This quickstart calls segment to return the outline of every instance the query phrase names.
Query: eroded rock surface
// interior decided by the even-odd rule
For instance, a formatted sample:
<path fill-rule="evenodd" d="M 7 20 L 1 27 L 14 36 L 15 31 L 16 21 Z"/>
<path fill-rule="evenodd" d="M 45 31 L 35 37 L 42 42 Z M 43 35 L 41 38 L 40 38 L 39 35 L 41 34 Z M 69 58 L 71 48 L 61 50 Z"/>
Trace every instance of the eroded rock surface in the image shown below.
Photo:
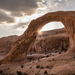
<path fill-rule="evenodd" d="M 38 35 L 34 44 L 30 50 L 31 53 L 35 53 L 33 52 L 38 53 L 42 53 L 55 52 L 67 51 L 69 47 L 69 39 L 67 34 L 64 28 L 60 29 L 59 29 L 47 31 L 42 32 L 39 34 Z"/>
<path fill-rule="evenodd" d="M 18 37 L 17 35 L 13 35 L 15 36 L 11 36 L 0 38 L 0 53 L 7 53 L 11 50 L 12 46 Z"/>
<path fill-rule="evenodd" d="M 75 27 L 75 11 L 60 11 L 56 12 L 48 13 L 34 20 L 32 20 L 27 29 L 16 41 L 13 46 L 11 50 L 0 62 L 2 63 L 15 62 L 13 61 L 18 60 L 17 57 L 23 55 L 21 54 L 25 53 L 25 58 L 27 54 L 34 43 L 36 39 L 36 37 L 38 33 L 39 30 L 46 24 L 53 21 L 58 21 L 62 22 L 65 27 L 65 28 L 70 40 L 70 49 L 66 52 L 69 53 L 74 53 L 75 55 L 75 48 L 74 50 L 75 40 L 75 29 L 74 31 Z"/>

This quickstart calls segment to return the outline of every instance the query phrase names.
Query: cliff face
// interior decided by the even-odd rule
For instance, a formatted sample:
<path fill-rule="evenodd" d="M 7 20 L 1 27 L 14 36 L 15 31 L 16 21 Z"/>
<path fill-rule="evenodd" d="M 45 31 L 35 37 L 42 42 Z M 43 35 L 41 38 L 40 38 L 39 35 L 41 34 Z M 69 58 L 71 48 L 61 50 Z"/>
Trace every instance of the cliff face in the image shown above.
<path fill-rule="evenodd" d="M 18 56 L 21 56 L 24 52 L 25 54 L 25 58 L 27 54 L 30 50 L 36 39 L 37 33 L 38 35 L 39 29 L 40 31 L 42 27 L 46 24 L 53 21 L 58 21 L 62 22 L 65 27 L 65 28 L 70 40 L 70 50 L 69 48 L 67 52 L 68 54 L 73 53 L 75 56 L 75 48 L 74 50 L 75 46 L 75 29 L 74 31 L 75 27 L 75 11 L 60 11 L 56 12 L 48 13 L 34 20 L 32 20 L 26 31 L 20 36 L 18 38 L 15 42 L 13 46 L 12 47 L 11 51 L 0 61 L 2 63 L 8 63 L 9 62 L 10 63 L 15 61 L 16 59 L 18 62 L 18 59 L 19 61 Z"/>
<path fill-rule="evenodd" d="M 40 53 L 49 52 L 56 52 L 67 51 L 69 47 L 69 38 L 64 28 L 63 29 L 59 29 L 48 31 L 42 32 L 39 34 L 38 35 L 35 42 L 30 51 L 31 52 L 36 52 Z"/>
<path fill-rule="evenodd" d="M 7 53 L 11 50 L 12 46 L 18 37 L 19 36 L 13 35 L 15 36 L 11 36 L 0 38 L 0 53 Z"/>

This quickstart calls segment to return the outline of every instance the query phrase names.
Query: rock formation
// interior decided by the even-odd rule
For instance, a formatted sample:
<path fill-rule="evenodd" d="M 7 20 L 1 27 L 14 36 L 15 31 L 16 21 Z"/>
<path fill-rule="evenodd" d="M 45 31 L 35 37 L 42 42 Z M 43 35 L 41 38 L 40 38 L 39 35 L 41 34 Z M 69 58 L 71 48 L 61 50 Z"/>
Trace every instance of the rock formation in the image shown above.
<path fill-rule="evenodd" d="M 0 63 L 4 63 L 13 62 L 17 59 L 18 61 L 17 57 L 23 55 L 21 54 L 25 53 L 25 58 L 27 54 L 34 43 L 36 39 L 36 37 L 40 29 L 46 24 L 53 21 L 58 21 L 62 22 L 65 27 L 67 33 L 69 37 L 70 43 L 70 47 L 67 52 L 68 53 L 73 53 L 75 56 L 75 48 L 74 50 L 75 46 L 74 47 L 75 43 L 75 29 L 74 31 L 75 27 L 75 11 L 60 11 L 56 12 L 48 13 L 34 20 L 32 20 L 27 29 L 15 42 L 11 50 L 0 62 Z"/>
<path fill-rule="evenodd" d="M 0 38 L 0 53 L 7 53 L 11 50 L 12 46 L 18 37 L 17 35 L 12 35 L 14 36 L 11 36 Z"/>
<path fill-rule="evenodd" d="M 41 33 L 38 33 L 37 38 L 36 36 L 36 40 L 34 44 L 30 50 L 30 53 L 44 53 L 46 51 L 47 52 L 51 52 L 49 51 L 54 52 L 57 50 L 57 52 L 61 51 L 62 49 L 63 51 L 68 49 L 69 45 L 69 41 L 68 36 L 66 33 L 65 29 L 63 27 L 62 29 L 58 29 L 46 31 L 41 31 Z M 14 36 L 11 36 L 0 38 L 0 53 L 5 53 L 6 54 L 11 50 L 12 46 L 18 37 L 17 35 L 12 35 Z M 62 35 L 61 36 L 61 37 L 58 36 Z M 57 41 L 57 45 L 56 43 Z"/>
<path fill-rule="evenodd" d="M 35 53 L 33 52 L 38 53 L 42 53 L 55 52 L 67 51 L 69 47 L 69 39 L 67 34 L 64 28 L 60 29 L 57 29 L 48 31 L 44 31 L 38 34 L 38 37 L 37 35 L 36 40 L 34 44 L 30 50 L 30 53 Z"/>

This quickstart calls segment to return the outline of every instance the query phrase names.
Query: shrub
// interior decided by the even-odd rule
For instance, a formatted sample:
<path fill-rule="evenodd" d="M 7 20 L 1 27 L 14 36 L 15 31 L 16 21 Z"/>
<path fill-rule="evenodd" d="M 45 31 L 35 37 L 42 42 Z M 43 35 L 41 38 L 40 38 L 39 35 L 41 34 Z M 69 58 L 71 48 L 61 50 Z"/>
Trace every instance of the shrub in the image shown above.
<path fill-rule="evenodd" d="M 21 65 L 21 69 L 22 68 L 25 66 Z"/>
<path fill-rule="evenodd" d="M 38 66 L 37 64 L 36 68 L 40 68 L 39 64 Z"/>
<path fill-rule="evenodd" d="M 50 55 L 51 57 L 51 54 Z"/>
<path fill-rule="evenodd" d="M 74 56 L 73 58 L 75 58 Z"/>
<path fill-rule="evenodd" d="M 4 71 L 0 70 L 0 74 L 1 73 Z"/>
<path fill-rule="evenodd" d="M 31 66 L 30 69 L 32 68 Z"/>
<path fill-rule="evenodd" d="M 44 73 L 44 74 L 48 74 L 46 70 Z"/>
<path fill-rule="evenodd" d="M 49 57 L 49 55 L 45 56 L 48 57 Z"/>
<path fill-rule="evenodd" d="M 17 75 L 22 75 L 22 72 L 21 71 L 17 71 Z"/>
<path fill-rule="evenodd" d="M 75 74 L 71 74 L 74 75 L 75 75 Z"/>
<path fill-rule="evenodd" d="M 61 54 L 61 52 L 58 53 Z"/>
<path fill-rule="evenodd" d="M 46 66 L 46 68 L 50 68 L 50 66 Z"/>
<path fill-rule="evenodd" d="M 29 75 L 26 73 L 22 74 L 25 75 Z"/>
<path fill-rule="evenodd" d="M 46 66 L 46 68 L 52 69 L 54 67 L 52 66 Z"/>
<path fill-rule="evenodd" d="M 44 69 L 44 67 L 42 66 L 40 66 L 40 69 Z"/>

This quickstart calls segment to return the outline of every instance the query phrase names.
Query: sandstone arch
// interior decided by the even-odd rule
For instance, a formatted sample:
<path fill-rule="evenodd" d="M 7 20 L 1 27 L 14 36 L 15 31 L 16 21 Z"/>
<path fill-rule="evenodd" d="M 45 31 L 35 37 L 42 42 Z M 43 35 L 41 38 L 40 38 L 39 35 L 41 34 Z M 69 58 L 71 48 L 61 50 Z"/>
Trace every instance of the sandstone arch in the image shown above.
<path fill-rule="evenodd" d="M 17 57 L 21 55 L 21 54 L 25 52 L 25 56 L 26 56 L 31 47 L 35 41 L 36 39 L 36 35 L 37 37 L 38 32 L 43 26 L 49 22 L 55 21 L 59 21 L 62 22 L 65 27 L 65 28 L 70 40 L 70 47 L 68 51 L 67 50 L 67 54 L 68 52 L 73 53 L 75 54 L 75 48 L 74 50 L 75 40 L 75 29 L 74 31 L 75 27 L 75 11 L 60 11 L 56 12 L 48 13 L 34 20 L 32 20 L 28 27 L 28 28 L 15 42 L 11 50 L 0 62 L 3 63 L 14 62 L 15 60 L 19 60 Z"/>

